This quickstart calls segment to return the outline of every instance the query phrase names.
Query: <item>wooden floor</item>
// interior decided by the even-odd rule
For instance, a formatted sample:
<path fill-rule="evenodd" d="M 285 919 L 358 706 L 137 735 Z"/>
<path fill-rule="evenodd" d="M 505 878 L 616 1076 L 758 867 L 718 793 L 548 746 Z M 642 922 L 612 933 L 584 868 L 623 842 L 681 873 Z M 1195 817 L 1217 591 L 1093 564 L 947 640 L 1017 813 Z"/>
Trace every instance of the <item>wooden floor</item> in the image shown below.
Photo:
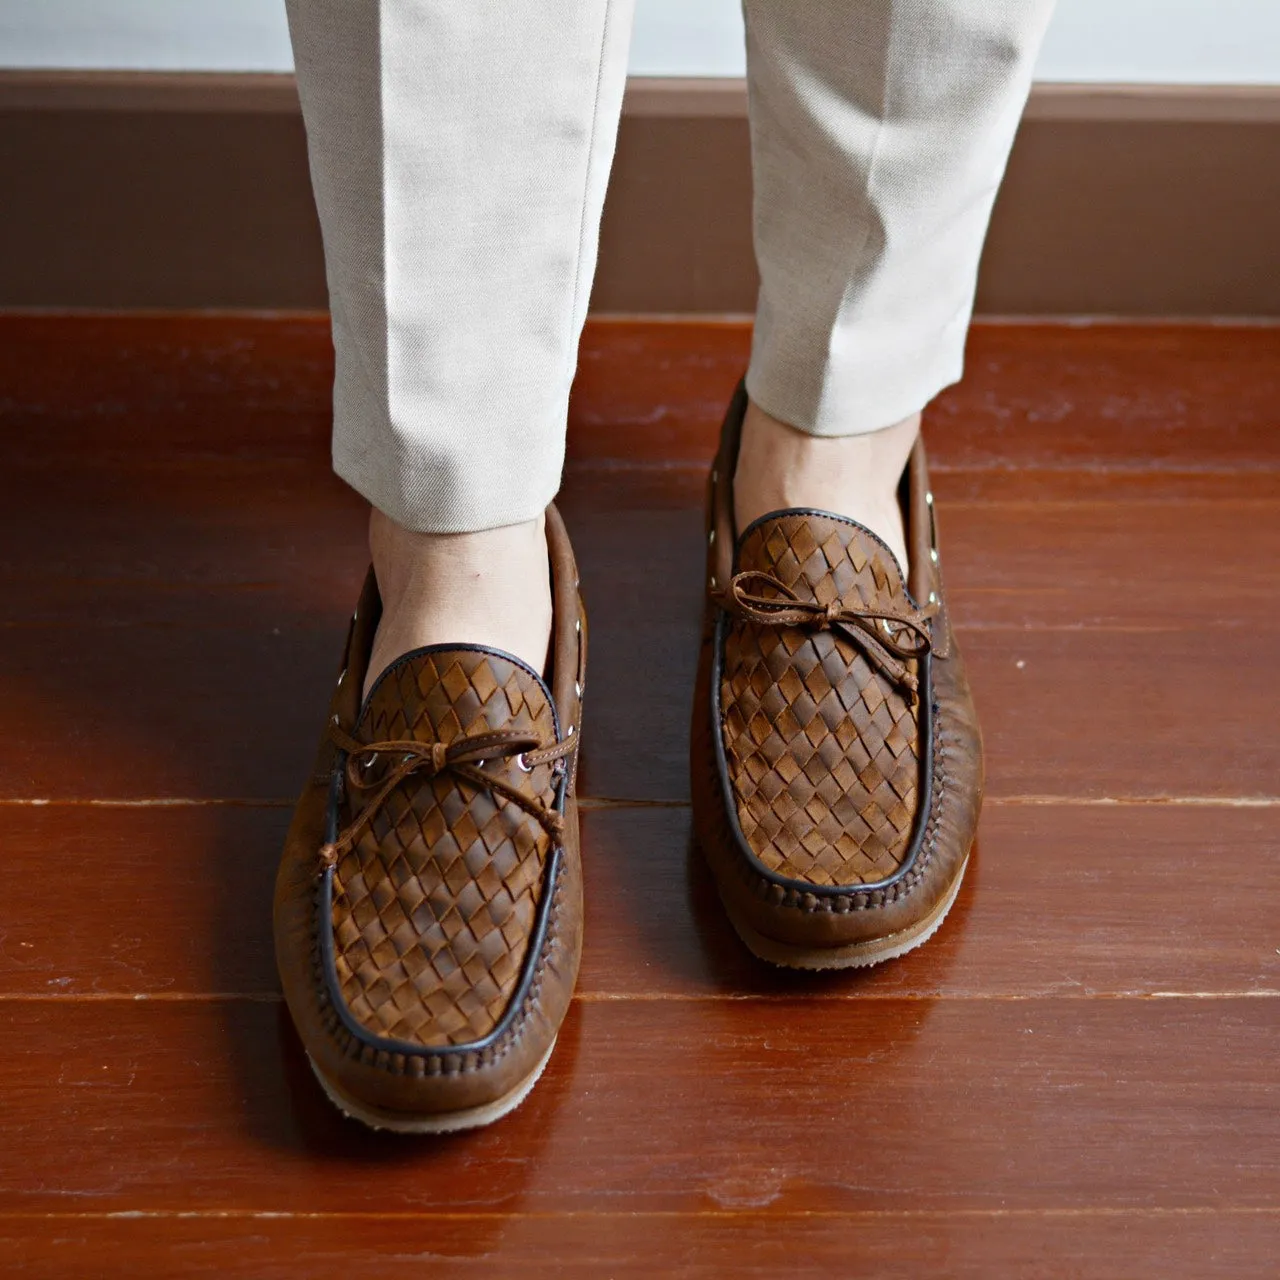
<path fill-rule="evenodd" d="M 563 507 L 578 549 L 594 633 L 584 764 L 587 939 L 580 988 L 547 1075 L 520 1111 L 483 1132 L 428 1141 L 372 1135 L 341 1119 L 313 1084 L 279 997 L 270 946 L 270 885 L 289 810 L 307 767 L 364 561 L 361 503 L 327 472 L 328 338 L 317 318 L 0 318 L 0 693 L 0 819 L 4 888 L 0 917 L 0 1271 L 39 1276 L 657 1275 L 1067 1277 L 1275 1276 L 1280 1244 L 1280 328 L 979 327 L 972 339 L 967 382 L 931 411 L 929 425 L 949 582 L 986 735 L 989 788 L 975 862 L 950 920 L 924 949 L 871 973 L 799 979 L 755 964 L 731 935 L 690 837 L 685 733 L 699 614 L 702 467 L 749 341 L 742 326 L 598 322 L 589 327 L 575 400 Z"/>

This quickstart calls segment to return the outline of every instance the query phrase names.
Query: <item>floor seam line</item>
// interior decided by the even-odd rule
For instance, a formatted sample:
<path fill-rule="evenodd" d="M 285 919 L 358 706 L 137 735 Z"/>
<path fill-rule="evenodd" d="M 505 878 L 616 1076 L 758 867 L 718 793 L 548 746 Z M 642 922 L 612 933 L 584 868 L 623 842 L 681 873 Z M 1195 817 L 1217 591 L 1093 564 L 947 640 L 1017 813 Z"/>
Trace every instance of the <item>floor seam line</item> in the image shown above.
<path fill-rule="evenodd" d="M 741 1003 L 839 1004 L 903 1002 L 1004 1003 L 1112 1001 L 1117 1002 L 1280 1000 L 1280 987 L 1215 991 L 1171 990 L 1012 992 L 905 992 L 901 991 L 833 993 L 819 992 L 635 992 L 575 991 L 570 999 L 576 1004 Z M 284 994 L 265 990 L 256 992 L 0 992 L 0 1004 L 54 1004 L 58 1005 L 131 1003 L 138 1004 L 283 1004 Z"/>
<path fill-rule="evenodd" d="M 983 804 L 988 807 L 1153 807 L 1164 806 L 1266 808 L 1280 807 L 1280 795 L 1242 796 L 1166 795 L 1080 796 L 1028 793 L 1007 795 L 987 794 Z M 296 798 L 180 797 L 0 797 L 0 807 L 25 808 L 221 808 L 272 809 L 291 808 L 297 804 Z M 690 800 L 594 796 L 578 796 L 580 810 L 597 812 L 619 809 L 685 810 L 692 808 Z"/>
<path fill-rule="evenodd" d="M 999 1219 L 1006 1218 L 1030 1218 L 1151 1217 L 1155 1218 L 1280 1215 L 1280 1205 L 1115 1206 L 1103 1204 L 1084 1206 L 975 1207 L 971 1208 L 766 1210 L 758 1208 L 728 1209 L 576 1209 L 533 1211 L 473 1210 L 469 1211 L 391 1210 L 350 1210 L 190 1209 L 66 1211 L 0 1210 L 0 1221 L 88 1220 L 92 1221 L 251 1219 L 312 1221 L 319 1220 L 380 1220 L 433 1222 L 443 1220 L 554 1220 L 571 1218 L 744 1219 L 917 1220 L 955 1218 Z"/>

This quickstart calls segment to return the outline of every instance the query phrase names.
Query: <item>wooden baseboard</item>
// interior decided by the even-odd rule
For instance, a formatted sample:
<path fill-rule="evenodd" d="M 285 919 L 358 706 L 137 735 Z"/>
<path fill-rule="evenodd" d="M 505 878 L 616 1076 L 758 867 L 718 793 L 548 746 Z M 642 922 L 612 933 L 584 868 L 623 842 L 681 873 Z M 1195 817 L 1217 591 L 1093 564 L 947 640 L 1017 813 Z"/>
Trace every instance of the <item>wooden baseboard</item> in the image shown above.
<path fill-rule="evenodd" d="M 288 76 L 41 72 L 0 72 L 0 165 L 7 176 L 0 242 L 0 307 L 309 309 L 325 305 L 324 275 L 294 81 Z M 1034 89 L 996 209 L 980 278 L 978 309 L 987 314 L 1055 314 L 1280 316 L 1280 88 L 1042 85 Z M 743 84 L 724 80 L 633 80 L 628 89 L 602 237 L 595 309 L 634 312 L 747 312 L 753 307 L 756 280 L 750 244 L 750 168 Z"/>

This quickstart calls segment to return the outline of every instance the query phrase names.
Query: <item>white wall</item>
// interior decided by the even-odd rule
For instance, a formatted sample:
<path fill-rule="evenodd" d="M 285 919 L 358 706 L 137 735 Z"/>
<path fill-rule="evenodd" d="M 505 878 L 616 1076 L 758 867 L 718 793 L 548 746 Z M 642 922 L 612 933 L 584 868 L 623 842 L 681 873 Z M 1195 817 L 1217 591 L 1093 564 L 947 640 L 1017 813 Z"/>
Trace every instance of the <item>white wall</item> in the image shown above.
<path fill-rule="evenodd" d="M 292 64 L 283 0 L 0 0 L 0 65 L 11 67 L 40 67 L 273 72 L 291 70 Z"/>
<path fill-rule="evenodd" d="M 243 71 L 285 71 L 292 67 L 282 0 L 0 0 L 0 66 Z M 1055 81 L 1177 83 L 1280 84 L 1280 0 L 1061 0 L 1038 67 L 1038 79 Z M 639 0 L 630 71 L 637 75 L 738 76 L 744 71 L 738 0 Z M 833 0 L 838 3 L 876 3 L 872 0 Z M 780 4 L 815 0 L 777 0 Z"/>

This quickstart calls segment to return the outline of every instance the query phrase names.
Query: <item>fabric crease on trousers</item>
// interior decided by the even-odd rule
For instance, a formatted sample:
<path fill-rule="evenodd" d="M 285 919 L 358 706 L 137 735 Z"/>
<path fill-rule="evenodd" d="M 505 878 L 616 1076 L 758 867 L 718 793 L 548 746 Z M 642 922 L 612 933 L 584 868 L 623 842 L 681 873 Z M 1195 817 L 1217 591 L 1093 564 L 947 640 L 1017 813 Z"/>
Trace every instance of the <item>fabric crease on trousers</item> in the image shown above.
<path fill-rule="evenodd" d="M 599 225 L 622 101 L 633 0 L 545 0 L 521 6 L 487 0 L 287 0 L 315 194 L 323 233 L 336 355 L 334 463 L 339 474 L 395 521 L 417 531 L 462 532 L 516 523 L 541 514 L 559 486 L 569 394 L 596 261 Z M 959 375 L 986 226 L 1023 107 L 1052 0 L 744 0 L 754 192 L 753 227 L 761 284 L 746 386 L 760 408 L 806 432 L 834 437 L 878 430 L 915 412 Z"/>

